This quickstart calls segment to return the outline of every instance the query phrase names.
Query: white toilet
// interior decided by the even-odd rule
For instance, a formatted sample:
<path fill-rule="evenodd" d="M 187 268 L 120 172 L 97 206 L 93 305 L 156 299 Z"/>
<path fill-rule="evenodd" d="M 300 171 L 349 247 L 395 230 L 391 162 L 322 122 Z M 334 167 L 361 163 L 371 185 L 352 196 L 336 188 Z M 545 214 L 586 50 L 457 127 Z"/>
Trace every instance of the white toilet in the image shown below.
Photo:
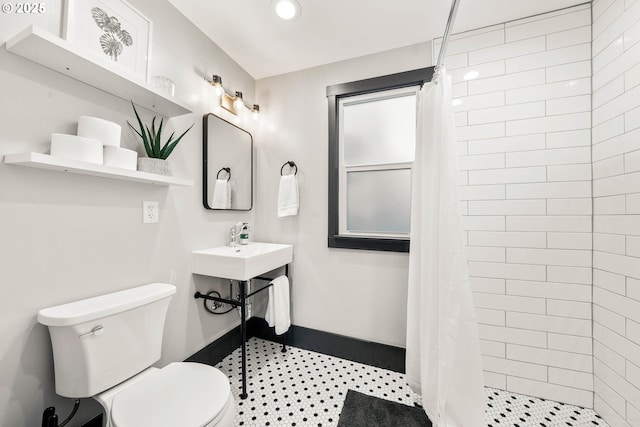
<path fill-rule="evenodd" d="M 73 398 L 93 397 L 105 408 L 106 427 L 139 427 L 143 426 L 166 427 L 230 427 L 233 423 L 236 410 L 228 379 L 218 369 L 204 364 L 185 362 L 172 363 L 160 369 L 150 366 L 160 359 L 164 324 L 169 302 L 176 290 L 174 285 L 154 283 L 130 289 L 40 310 L 38 314 L 38 321 L 49 328 L 53 348 L 56 392 L 62 396 Z"/>

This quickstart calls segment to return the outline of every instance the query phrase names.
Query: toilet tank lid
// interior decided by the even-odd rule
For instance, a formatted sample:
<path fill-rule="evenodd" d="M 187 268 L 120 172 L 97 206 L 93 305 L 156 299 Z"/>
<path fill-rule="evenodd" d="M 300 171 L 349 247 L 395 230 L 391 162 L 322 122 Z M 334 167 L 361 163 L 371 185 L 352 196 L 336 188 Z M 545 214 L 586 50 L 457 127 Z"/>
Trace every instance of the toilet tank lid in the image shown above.
<path fill-rule="evenodd" d="M 163 283 L 153 283 L 137 287 L 103 295 L 43 309 L 38 312 L 37 319 L 39 323 L 48 326 L 70 326 L 102 318 L 138 307 L 172 296 L 176 291 L 176 287 L 172 285 Z"/>

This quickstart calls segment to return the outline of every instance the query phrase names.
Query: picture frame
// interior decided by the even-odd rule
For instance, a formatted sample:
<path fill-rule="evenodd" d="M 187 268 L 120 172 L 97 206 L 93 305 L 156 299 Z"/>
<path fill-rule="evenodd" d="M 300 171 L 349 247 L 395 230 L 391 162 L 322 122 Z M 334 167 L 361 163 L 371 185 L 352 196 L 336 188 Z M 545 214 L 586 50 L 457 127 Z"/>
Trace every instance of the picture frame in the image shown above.
<path fill-rule="evenodd" d="M 99 58 L 112 64 L 145 83 L 148 83 L 151 46 L 152 22 L 145 16 L 127 2 L 123 0 L 64 0 L 63 39 L 95 58 Z"/>

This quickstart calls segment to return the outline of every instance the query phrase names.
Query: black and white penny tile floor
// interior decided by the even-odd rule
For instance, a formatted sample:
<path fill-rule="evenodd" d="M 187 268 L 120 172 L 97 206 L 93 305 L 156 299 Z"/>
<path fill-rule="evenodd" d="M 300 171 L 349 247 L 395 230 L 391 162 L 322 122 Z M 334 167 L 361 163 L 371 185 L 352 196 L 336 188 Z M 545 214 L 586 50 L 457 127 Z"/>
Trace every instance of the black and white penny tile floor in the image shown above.
<path fill-rule="evenodd" d="M 412 406 L 416 397 L 405 382 L 403 374 L 293 347 L 287 347 L 287 353 L 281 353 L 281 345 L 252 337 L 247 344 L 247 371 L 248 397 L 244 401 L 239 398 L 241 390 L 241 353 L 239 347 L 216 366 L 230 378 L 231 388 L 237 402 L 237 414 L 234 425 L 254 427 L 274 426 L 281 427 L 306 426 L 328 427 L 337 425 L 344 399 L 348 389 Z M 606 423 L 592 410 L 542 399 L 486 388 L 486 403 L 485 420 L 488 427 L 512 427 L 591 426 L 608 427 Z"/>
<path fill-rule="evenodd" d="M 607 423 L 603 420 L 591 409 L 587 409 L 571 405 L 509 392 L 485 387 L 486 401 L 485 420 L 488 427 L 500 427 L 504 426 L 523 427 L 561 427 L 572 427 L 585 426 L 598 427 L 608 427 Z"/>

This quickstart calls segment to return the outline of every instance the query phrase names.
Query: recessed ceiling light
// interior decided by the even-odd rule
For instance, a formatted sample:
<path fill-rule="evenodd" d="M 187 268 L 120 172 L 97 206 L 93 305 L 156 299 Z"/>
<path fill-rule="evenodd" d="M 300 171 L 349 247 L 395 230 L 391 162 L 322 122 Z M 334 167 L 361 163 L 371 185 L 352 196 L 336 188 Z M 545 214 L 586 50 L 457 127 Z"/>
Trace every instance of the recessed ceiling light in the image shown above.
<path fill-rule="evenodd" d="M 299 15 L 300 11 L 300 7 L 299 3 L 295 0 L 275 0 L 274 5 L 276 13 L 279 17 L 286 20 L 290 20 L 294 18 Z"/>

